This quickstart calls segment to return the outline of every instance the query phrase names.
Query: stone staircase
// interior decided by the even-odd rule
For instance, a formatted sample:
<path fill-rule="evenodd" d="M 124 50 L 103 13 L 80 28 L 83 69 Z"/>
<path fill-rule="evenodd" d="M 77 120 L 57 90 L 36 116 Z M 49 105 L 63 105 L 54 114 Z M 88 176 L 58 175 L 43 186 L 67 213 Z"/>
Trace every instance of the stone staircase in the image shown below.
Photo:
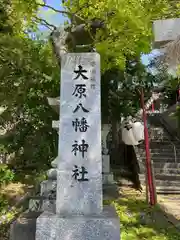
<path fill-rule="evenodd" d="M 151 157 L 152 163 L 153 161 L 154 172 L 156 183 L 156 189 L 158 194 L 170 193 L 175 194 L 180 193 L 180 142 L 172 138 L 163 126 L 158 116 L 152 116 L 148 118 L 149 126 L 150 149 Z M 136 154 L 140 165 L 141 172 L 140 177 L 141 182 L 144 186 L 145 182 L 145 148 L 144 144 L 135 147 Z"/>

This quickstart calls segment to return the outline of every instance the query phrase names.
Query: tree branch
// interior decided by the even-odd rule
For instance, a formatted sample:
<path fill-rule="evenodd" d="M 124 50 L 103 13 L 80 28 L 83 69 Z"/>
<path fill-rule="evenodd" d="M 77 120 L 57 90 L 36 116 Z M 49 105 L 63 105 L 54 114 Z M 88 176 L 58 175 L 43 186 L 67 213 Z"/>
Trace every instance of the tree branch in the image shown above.
<path fill-rule="evenodd" d="M 41 24 L 45 26 L 51 30 L 53 30 L 57 27 L 54 25 L 49 23 L 44 19 L 39 18 L 39 17 L 36 16 L 34 17 L 36 21 L 37 19 Z"/>
<path fill-rule="evenodd" d="M 75 13 L 72 13 L 67 11 L 55 9 L 54 7 L 50 6 L 51 5 L 37 3 L 38 6 L 45 7 L 50 9 L 57 13 L 59 13 L 71 16 L 71 17 L 75 17 L 73 16 L 77 17 L 83 21 L 84 21 L 84 19 Z"/>

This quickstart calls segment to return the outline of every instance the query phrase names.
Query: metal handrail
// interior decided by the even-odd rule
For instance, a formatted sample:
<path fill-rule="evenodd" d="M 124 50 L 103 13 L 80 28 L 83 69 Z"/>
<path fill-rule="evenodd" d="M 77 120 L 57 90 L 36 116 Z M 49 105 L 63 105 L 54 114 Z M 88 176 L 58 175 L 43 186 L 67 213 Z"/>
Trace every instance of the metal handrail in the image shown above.
<path fill-rule="evenodd" d="M 172 136 L 172 132 L 171 134 L 170 132 L 167 128 L 165 123 L 164 122 L 164 118 L 163 120 L 162 116 L 159 116 L 160 123 L 162 124 L 166 131 L 166 133 L 167 131 L 169 135 L 170 135 L 177 140 L 180 141 L 176 136 Z M 168 135 L 167 137 L 169 141 L 173 147 L 175 160 L 175 163 L 177 163 L 177 150 L 175 145 L 169 137 Z"/>

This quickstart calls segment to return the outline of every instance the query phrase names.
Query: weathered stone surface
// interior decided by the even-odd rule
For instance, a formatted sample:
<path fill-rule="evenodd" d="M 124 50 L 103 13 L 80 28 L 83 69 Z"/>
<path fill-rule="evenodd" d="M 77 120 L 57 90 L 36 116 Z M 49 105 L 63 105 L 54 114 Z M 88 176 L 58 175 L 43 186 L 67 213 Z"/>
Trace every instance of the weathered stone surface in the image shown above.
<path fill-rule="evenodd" d="M 120 192 L 118 187 L 117 184 L 103 184 L 103 199 L 105 200 L 109 200 L 114 201 L 114 199 L 118 199 L 120 196 Z"/>
<path fill-rule="evenodd" d="M 30 199 L 29 204 L 29 211 L 41 211 L 41 212 L 45 211 L 49 211 L 55 213 L 56 207 L 56 200 L 54 199 L 55 200 L 45 199 L 46 200 L 40 199 Z"/>
<path fill-rule="evenodd" d="M 106 207 L 104 211 L 103 211 L 101 215 L 77 216 L 69 216 L 61 217 L 48 212 L 44 212 L 37 220 L 36 240 L 94 240 L 120 240 L 120 224 L 119 219 L 115 211 L 112 207 Z"/>
<path fill-rule="evenodd" d="M 41 211 L 42 209 L 42 200 L 40 199 L 30 199 L 29 202 L 29 209 L 28 207 L 29 211 L 33 212 L 36 211 Z"/>
<path fill-rule="evenodd" d="M 56 207 L 57 213 L 76 214 L 74 213 L 81 214 L 100 213 L 102 210 L 102 181 L 101 128 L 100 90 L 100 58 L 98 53 L 83 53 L 77 54 L 73 53 L 62 56 L 61 67 L 61 77 L 60 112 L 61 112 L 60 119 L 59 150 L 59 155 L 57 179 L 57 198 Z M 83 88 L 77 88 L 77 86 L 82 86 Z M 87 124 L 86 131 L 84 129 Z"/>
<path fill-rule="evenodd" d="M 55 180 L 57 179 L 57 170 L 53 168 L 51 170 L 50 168 L 47 172 L 48 179 Z"/>
<path fill-rule="evenodd" d="M 10 231 L 10 240 L 35 240 L 36 230 L 36 220 L 39 216 L 42 213 L 40 212 L 31 212 L 27 213 L 23 213 L 16 221 L 12 223 Z"/>
<path fill-rule="evenodd" d="M 56 180 L 46 180 L 42 182 L 41 185 L 41 190 L 40 195 L 46 196 L 50 194 L 48 193 L 53 190 L 56 190 L 56 186 L 57 184 Z"/>
<path fill-rule="evenodd" d="M 80 167 L 83 166 L 87 169 L 89 178 L 92 177 L 97 177 L 101 175 L 102 171 L 102 165 L 101 144 L 100 142 L 101 138 L 101 133 L 100 129 L 101 125 L 100 118 L 98 114 L 94 114 L 92 115 L 86 116 L 86 119 L 89 124 L 93 123 L 87 131 L 89 133 L 83 133 L 80 135 L 72 129 L 72 121 L 77 118 L 81 119 L 82 117 L 75 116 L 72 120 L 72 118 L 63 119 L 61 122 L 60 138 L 59 149 L 60 160 L 58 163 L 58 169 L 62 171 L 72 171 L 75 164 Z M 88 147 L 87 151 L 84 151 L 84 157 L 78 149 L 73 150 L 77 146 L 87 147 L 83 145 L 83 140 L 85 140 L 84 144 L 88 144 Z"/>
<path fill-rule="evenodd" d="M 56 200 L 50 200 L 46 199 L 48 200 L 44 200 L 41 208 L 42 211 L 48 211 L 54 213 L 56 212 Z"/>
<path fill-rule="evenodd" d="M 180 22 L 180 18 L 174 18 L 176 19 L 172 19 L 158 20 L 154 21 L 153 25 L 154 37 L 154 47 L 158 48 L 165 44 L 166 43 L 170 41 L 175 40 L 179 35 L 180 37 L 180 27 L 179 29 Z"/>
<path fill-rule="evenodd" d="M 102 202 L 102 181 L 101 176 L 95 177 L 90 177 L 88 182 L 76 182 L 71 176 L 71 172 L 66 172 L 58 171 L 58 175 L 57 179 L 58 183 L 57 188 L 57 196 L 56 209 L 57 213 L 64 214 L 84 214 L 99 213 L 101 212 L 103 207 Z"/>
<path fill-rule="evenodd" d="M 105 173 L 109 173 L 110 171 L 110 156 L 108 155 L 103 155 L 102 158 L 102 172 Z"/>
<path fill-rule="evenodd" d="M 57 168 L 59 159 L 58 156 L 51 162 L 51 166 L 54 168 Z"/>
<path fill-rule="evenodd" d="M 103 173 L 102 178 L 103 176 L 103 184 L 114 184 L 115 183 L 113 173 L 111 172 L 107 173 Z"/>
<path fill-rule="evenodd" d="M 102 138 L 102 142 L 103 150 L 103 154 L 106 154 L 104 155 L 108 154 L 108 150 L 109 152 L 107 145 L 107 136 L 111 128 L 111 125 L 109 124 L 103 124 L 102 127 L 102 132 L 101 130 Z"/>

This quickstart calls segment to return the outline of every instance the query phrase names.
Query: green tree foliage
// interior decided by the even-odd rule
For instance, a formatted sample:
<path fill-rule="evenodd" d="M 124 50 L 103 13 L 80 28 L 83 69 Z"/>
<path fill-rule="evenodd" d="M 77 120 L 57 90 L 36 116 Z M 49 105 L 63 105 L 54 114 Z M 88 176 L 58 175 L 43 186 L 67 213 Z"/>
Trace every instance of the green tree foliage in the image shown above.
<path fill-rule="evenodd" d="M 14 172 L 12 172 L 12 171 L 8 169 L 7 165 L 5 165 L 1 164 L 0 167 L 0 185 L 4 183 L 8 183 L 12 181 L 14 178 Z"/>
<path fill-rule="evenodd" d="M 49 96 L 57 96 L 59 92 L 59 70 L 52 55 L 51 48 L 43 43 L 37 41 L 35 42 L 29 39 L 21 39 L 19 52 L 13 53 L 11 48 L 7 48 L 8 54 L 12 56 L 11 61 L 4 64 L 3 69 L 6 67 L 6 71 L 2 72 L 1 79 L 4 79 L 1 83 L 1 102 L 7 109 L 1 116 L 2 122 L 7 130 L 8 127 L 10 132 L 5 135 L 5 139 L 8 144 L 11 151 L 16 152 L 16 161 L 18 157 L 26 163 L 26 159 L 30 163 L 39 161 L 43 162 L 47 162 L 46 159 L 52 158 L 55 150 L 54 139 L 56 133 L 53 133 L 51 125 L 53 118 L 58 118 L 49 107 L 46 98 Z"/>
<path fill-rule="evenodd" d="M 102 63 L 102 70 L 105 70 L 113 68 L 125 68 L 126 60 L 127 55 L 139 57 L 141 53 L 148 53 L 151 47 L 151 43 L 153 38 L 152 33 L 152 24 L 153 20 L 170 16 L 171 11 L 170 4 L 167 0 L 159 0 L 155 1 L 151 0 L 144 0 L 140 1 L 132 0 L 128 1 L 124 0 L 101 0 L 97 1 L 93 0 L 73 0 L 75 1 L 68 0 L 64 2 L 65 7 L 71 12 L 81 17 L 88 24 L 89 20 L 94 20 L 99 19 L 104 23 L 104 28 L 97 32 L 96 36 L 94 39 L 94 43 L 98 51 L 101 55 Z M 174 10 L 174 15 L 177 13 Z"/>
<path fill-rule="evenodd" d="M 12 27 L 9 22 L 8 14 L 7 10 L 9 5 L 9 1 L 7 0 L 1 0 L 0 3 L 0 32 L 3 33 L 12 33 Z"/>
<path fill-rule="evenodd" d="M 144 89 L 145 101 L 150 97 L 151 97 L 152 89 L 156 85 L 162 82 L 168 76 L 164 74 L 162 77 L 159 72 L 154 76 L 148 69 L 149 66 L 146 67 L 136 59 L 132 60 L 127 59 L 126 62 L 126 67 L 124 72 L 118 69 L 112 69 L 105 72 L 102 76 L 101 86 L 102 88 L 102 94 L 101 98 L 102 106 L 102 114 L 105 119 L 109 118 L 119 120 L 123 117 L 131 116 L 135 115 L 140 108 L 141 108 L 140 103 L 140 93 L 142 88 Z"/>
<path fill-rule="evenodd" d="M 64 3 L 65 8 L 74 16 L 72 24 L 76 25 L 80 23 L 85 23 L 89 32 L 93 39 L 93 44 L 101 56 L 101 71 L 103 72 L 102 81 L 102 108 L 104 117 L 107 119 L 107 115 L 115 119 L 120 119 L 120 115 L 134 115 L 139 107 L 139 94 L 137 90 L 143 88 L 146 90 L 145 94 L 146 98 L 150 96 L 150 89 L 152 89 L 154 83 L 162 81 L 163 78 L 155 77 L 141 64 L 139 64 L 141 54 L 150 52 L 153 38 L 152 24 L 154 20 L 169 17 L 176 16 L 178 9 L 175 3 L 172 8 L 171 2 L 166 0 L 160 0 L 156 1 L 148 0 L 137 1 L 133 0 L 128 1 L 124 0 L 116 0 L 108 1 L 102 0 L 98 1 L 92 0 L 89 1 L 85 0 L 74 0 L 76 1 L 66 0 Z M 100 20 L 102 23 L 102 28 L 93 35 L 92 31 L 90 31 L 90 22 Z"/>
<path fill-rule="evenodd" d="M 11 1 L 6 16 L 4 13 L 5 19 L 0 19 L 0 24 L 5 30 L 0 33 L 0 86 L 0 105 L 6 109 L 0 116 L 1 133 L 0 138 L 1 152 L 7 153 L 7 156 L 11 155 L 11 165 L 16 169 L 31 166 L 32 168 L 41 169 L 47 165 L 57 155 L 57 133 L 52 128 L 52 121 L 58 117 L 48 105 L 47 101 L 47 97 L 59 95 L 59 69 L 50 44 L 46 41 L 42 41 L 37 39 L 32 40 L 29 33 L 37 29 L 37 25 L 33 19 L 37 13 L 37 5 L 35 1 L 22 1 Z M 3 5 L 5 10 L 7 6 L 4 0 Z M 8 31 L 6 25 L 10 27 Z"/>

